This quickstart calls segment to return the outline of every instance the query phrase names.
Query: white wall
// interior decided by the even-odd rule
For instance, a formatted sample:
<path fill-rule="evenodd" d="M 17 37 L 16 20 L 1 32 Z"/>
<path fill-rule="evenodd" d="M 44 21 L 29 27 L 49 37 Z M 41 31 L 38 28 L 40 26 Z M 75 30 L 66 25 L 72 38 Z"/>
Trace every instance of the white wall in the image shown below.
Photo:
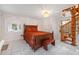
<path fill-rule="evenodd" d="M 38 26 L 40 30 L 41 20 L 36 19 L 28 17 L 20 16 L 12 14 L 7 13 L 3 13 L 2 21 L 3 19 L 2 28 L 3 36 L 3 40 L 16 40 L 21 39 L 21 35 L 23 32 L 23 26 L 24 24 L 29 25 L 38 25 Z M 10 32 L 9 29 L 8 29 L 11 24 L 20 24 L 21 26 L 21 31 L 19 32 Z"/>
<path fill-rule="evenodd" d="M 1 39 L 1 12 L 0 14 L 0 41 Z"/>
<path fill-rule="evenodd" d="M 43 25 L 42 23 L 43 27 L 42 25 L 42 30 L 50 32 L 54 31 L 52 32 L 54 32 L 54 36 L 55 40 L 60 40 L 60 34 L 59 29 L 60 31 L 60 21 L 62 18 L 58 12 L 57 14 L 55 14 L 51 17 L 47 19 L 43 19 Z"/>
<path fill-rule="evenodd" d="M 3 25 L 4 27 L 4 22 L 2 14 L 2 12 L 0 12 L 0 40 L 2 40 L 4 35 L 3 36 L 4 30 L 3 27 L 4 29 Z"/>
<path fill-rule="evenodd" d="M 60 26 L 62 17 L 61 17 L 60 13 L 57 13 L 53 16 L 52 21 L 53 23 L 52 24 L 53 26 L 52 27 L 54 31 L 55 39 L 60 40 Z"/>
<path fill-rule="evenodd" d="M 12 14 L 7 13 L 3 13 L 2 20 L 2 30 L 3 36 L 2 34 L 3 38 L 1 39 L 8 40 L 15 40 L 22 39 L 20 35 L 23 33 L 23 24 L 30 25 L 38 25 L 39 29 L 39 30 L 44 31 L 50 32 L 54 31 L 55 40 L 56 38 L 58 40 L 60 37 L 59 29 L 60 23 L 60 18 L 62 17 L 58 17 L 61 15 L 54 14 L 51 18 L 37 19 L 29 17 L 25 17 Z M 21 31 L 19 32 L 9 32 L 8 29 L 8 27 L 13 23 L 21 24 Z"/>

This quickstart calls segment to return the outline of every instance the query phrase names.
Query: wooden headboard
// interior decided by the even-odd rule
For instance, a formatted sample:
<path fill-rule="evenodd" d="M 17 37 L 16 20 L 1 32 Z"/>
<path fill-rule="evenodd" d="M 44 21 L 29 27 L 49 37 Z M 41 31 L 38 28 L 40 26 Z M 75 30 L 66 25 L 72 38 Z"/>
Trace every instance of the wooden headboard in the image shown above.
<path fill-rule="evenodd" d="M 38 29 L 37 25 L 24 25 L 24 30 L 29 32 L 30 31 L 38 31 Z"/>

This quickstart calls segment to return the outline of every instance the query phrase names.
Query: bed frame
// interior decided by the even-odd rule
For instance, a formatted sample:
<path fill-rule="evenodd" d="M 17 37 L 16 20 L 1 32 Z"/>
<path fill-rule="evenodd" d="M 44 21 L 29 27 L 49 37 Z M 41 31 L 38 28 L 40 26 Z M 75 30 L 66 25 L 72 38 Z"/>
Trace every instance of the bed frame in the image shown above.
<path fill-rule="evenodd" d="M 24 40 L 28 43 L 31 48 L 35 51 L 39 48 L 42 47 L 42 43 L 45 39 L 52 38 L 53 41 L 54 39 L 52 35 L 52 33 L 46 32 L 45 33 L 47 34 L 42 35 L 32 36 L 32 33 L 30 32 L 37 32 L 37 34 L 42 33 L 44 32 L 42 31 L 38 31 L 38 27 L 35 25 L 24 25 L 24 33 L 23 37 L 24 35 Z M 34 38 L 31 38 L 32 37 Z M 55 43 L 54 42 L 54 44 L 55 44 Z"/>

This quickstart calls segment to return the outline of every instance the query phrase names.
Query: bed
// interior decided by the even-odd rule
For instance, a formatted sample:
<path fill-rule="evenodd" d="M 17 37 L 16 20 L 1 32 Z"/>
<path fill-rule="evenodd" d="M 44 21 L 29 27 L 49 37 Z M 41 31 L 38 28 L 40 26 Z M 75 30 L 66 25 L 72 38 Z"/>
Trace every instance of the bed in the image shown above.
<path fill-rule="evenodd" d="M 42 46 L 42 42 L 46 39 L 49 39 L 47 38 L 54 40 L 53 34 L 48 32 L 40 31 L 38 31 L 38 27 L 35 25 L 24 25 L 24 36 L 23 34 L 24 38 L 24 39 L 34 51 L 35 51 Z"/>

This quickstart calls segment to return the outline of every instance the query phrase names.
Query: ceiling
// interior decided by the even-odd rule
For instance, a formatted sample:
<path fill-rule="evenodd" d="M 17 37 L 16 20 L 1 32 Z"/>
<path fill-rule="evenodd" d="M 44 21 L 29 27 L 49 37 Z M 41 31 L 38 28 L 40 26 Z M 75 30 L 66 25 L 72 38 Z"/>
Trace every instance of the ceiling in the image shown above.
<path fill-rule="evenodd" d="M 21 15 L 32 17 L 44 18 L 43 17 L 41 14 L 42 11 L 46 9 L 50 11 L 51 13 L 51 15 L 53 15 L 58 12 L 65 8 L 67 8 L 71 6 L 73 6 L 73 4 L 0 4 L 0 10 L 4 11 L 5 12 L 16 14 Z"/>

